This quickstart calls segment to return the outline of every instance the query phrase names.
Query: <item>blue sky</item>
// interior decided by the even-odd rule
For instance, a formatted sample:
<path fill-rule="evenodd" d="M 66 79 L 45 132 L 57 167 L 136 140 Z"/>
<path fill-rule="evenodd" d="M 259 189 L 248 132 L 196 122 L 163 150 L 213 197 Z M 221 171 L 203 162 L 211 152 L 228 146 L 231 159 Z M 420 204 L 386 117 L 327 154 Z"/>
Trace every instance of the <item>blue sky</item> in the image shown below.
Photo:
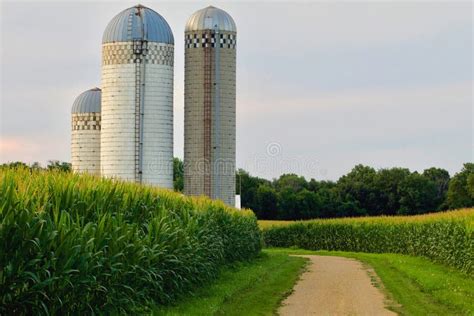
<path fill-rule="evenodd" d="M 420 171 L 431 166 L 446 168 L 452 174 L 460 170 L 462 163 L 473 160 L 472 2 L 466 2 L 227 2 L 160 2 L 144 1 L 143 4 L 154 9 L 166 18 L 175 35 L 175 156 L 183 157 L 184 24 L 194 11 L 210 4 L 220 7 L 233 16 L 238 28 L 237 121 L 237 165 L 257 175 L 271 178 L 285 172 L 293 172 L 320 179 L 336 179 L 360 162 L 378 168 L 401 166 Z M 45 162 L 50 159 L 70 160 L 70 108 L 76 96 L 83 91 L 100 84 L 101 35 L 108 22 L 116 14 L 136 2 L 1 2 L 1 96 L 0 161 L 20 160 Z"/>

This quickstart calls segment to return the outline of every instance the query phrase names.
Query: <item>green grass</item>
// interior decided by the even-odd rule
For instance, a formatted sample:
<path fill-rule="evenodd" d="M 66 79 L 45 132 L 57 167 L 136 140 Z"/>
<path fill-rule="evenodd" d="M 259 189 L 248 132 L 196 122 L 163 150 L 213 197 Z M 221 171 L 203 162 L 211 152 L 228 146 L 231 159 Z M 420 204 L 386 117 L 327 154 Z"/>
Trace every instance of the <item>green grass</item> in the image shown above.
<path fill-rule="evenodd" d="M 391 308 L 402 315 L 474 315 L 474 278 L 466 275 L 453 268 L 432 262 L 424 258 L 395 254 L 376 254 L 345 252 L 314 251 L 294 249 L 273 248 L 264 250 L 267 254 L 311 254 L 340 256 L 358 259 L 373 268 L 383 283 L 383 288 L 388 298 L 395 302 Z"/>
<path fill-rule="evenodd" d="M 474 315 L 474 279 L 451 267 L 435 263 L 423 258 L 397 254 L 375 254 L 343 252 L 315 251 L 283 248 L 265 249 L 260 257 L 253 261 L 236 265 L 232 268 L 224 268 L 216 281 L 198 290 L 193 297 L 185 297 L 174 306 L 154 311 L 156 315 L 273 315 L 282 301 L 290 292 L 307 261 L 303 258 L 288 256 L 292 254 L 308 254 L 340 256 L 358 259 L 374 269 L 378 277 L 374 279 L 376 286 L 380 287 L 390 302 L 389 308 L 402 315 Z"/>
<path fill-rule="evenodd" d="M 280 303 L 291 291 L 307 261 L 305 258 L 291 257 L 286 254 L 270 251 L 263 254 L 258 258 L 250 262 L 238 264 L 231 268 L 224 268 L 216 281 L 198 290 L 193 297 L 184 297 L 177 305 L 169 307 L 159 307 L 153 314 L 158 315 L 273 315 Z"/>

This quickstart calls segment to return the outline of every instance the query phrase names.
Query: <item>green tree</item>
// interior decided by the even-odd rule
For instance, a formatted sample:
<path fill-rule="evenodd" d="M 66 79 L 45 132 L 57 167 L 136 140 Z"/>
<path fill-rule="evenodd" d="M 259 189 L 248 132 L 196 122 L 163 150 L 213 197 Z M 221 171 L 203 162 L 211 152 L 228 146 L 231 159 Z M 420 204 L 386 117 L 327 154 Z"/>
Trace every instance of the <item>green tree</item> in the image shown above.
<path fill-rule="evenodd" d="M 296 194 L 297 205 L 300 215 L 300 219 L 305 219 L 318 218 L 322 217 L 321 208 L 321 204 L 318 196 L 315 192 L 307 190 L 308 189 L 304 189 Z"/>
<path fill-rule="evenodd" d="M 2 168 L 28 168 L 29 166 L 25 163 L 23 162 L 18 161 L 14 162 L 11 162 L 5 163 L 1 165 L 0 166 Z"/>
<path fill-rule="evenodd" d="M 298 207 L 297 193 L 290 187 L 287 187 L 278 192 L 278 219 L 287 220 L 300 219 L 301 217 Z"/>
<path fill-rule="evenodd" d="M 184 165 L 183 161 L 176 157 L 173 160 L 173 186 L 175 191 L 177 191 L 182 192 L 184 188 Z"/>
<path fill-rule="evenodd" d="M 370 167 L 361 165 L 359 164 L 352 169 L 348 174 L 343 176 L 338 180 L 337 185 L 341 200 L 346 202 L 348 201 L 358 206 L 354 211 L 347 215 L 352 216 L 356 216 L 359 214 L 375 215 L 380 213 L 380 205 L 378 204 L 380 193 L 375 184 L 375 179 L 377 175 L 375 169 Z"/>
<path fill-rule="evenodd" d="M 71 163 L 65 162 L 61 162 L 57 160 L 49 160 L 46 168 L 49 170 L 57 170 L 65 172 L 71 172 L 72 170 L 72 168 Z"/>
<path fill-rule="evenodd" d="M 423 176 L 431 180 L 435 184 L 437 192 L 436 197 L 434 203 L 434 210 L 439 210 L 447 208 L 445 202 L 447 194 L 450 178 L 449 171 L 439 168 L 432 167 L 423 171 Z"/>
<path fill-rule="evenodd" d="M 465 163 L 462 170 L 458 173 L 453 176 L 449 184 L 447 195 L 447 203 L 448 207 L 453 209 L 456 208 L 470 207 L 474 206 L 474 163 Z"/>
<path fill-rule="evenodd" d="M 237 178 L 236 185 L 236 192 L 241 193 L 241 204 L 243 208 L 249 208 L 255 211 L 266 211 L 260 207 L 257 200 L 257 190 L 260 184 L 264 184 L 271 185 L 270 181 L 256 177 L 251 176 L 248 172 L 242 169 L 238 169 L 236 176 Z"/>
<path fill-rule="evenodd" d="M 431 180 L 424 176 L 414 172 L 405 178 L 400 184 L 398 192 L 400 196 L 400 205 L 399 214 L 418 214 L 433 211 L 435 199 L 437 195 L 437 189 L 435 184 Z"/>
<path fill-rule="evenodd" d="M 473 198 L 474 200 L 474 174 L 472 173 L 468 175 L 467 182 L 467 190 L 472 200 Z"/>
<path fill-rule="evenodd" d="M 276 219 L 277 214 L 278 200 L 278 195 L 274 188 L 267 184 L 260 184 L 256 191 L 256 204 L 258 205 L 258 209 L 254 211 L 256 215 L 259 219 Z"/>
<path fill-rule="evenodd" d="M 34 162 L 31 166 L 30 168 L 33 170 L 41 170 L 42 168 L 40 163 L 38 162 Z"/>
<path fill-rule="evenodd" d="M 340 217 L 345 215 L 345 213 L 341 213 L 342 210 L 340 197 L 337 191 L 336 185 L 332 182 L 325 182 L 325 184 L 320 186 L 319 189 L 315 192 L 317 196 L 321 206 L 320 212 L 320 216 L 323 218 Z M 323 181 L 319 183 L 324 183 Z"/>
<path fill-rule="evenodd" d="M 400 207 L 400 203 L 399 188 L 401 183 L 410 175 L 410 171 L 405 168 L 391 168 L 389 169 L 382 169 L 378 171 L 375 180 L 375 186 L 379 191 L 379 195 L 377 203 L 379 211 L 379 214 L 393 215 L 397 213 Z"/>
<path fill-rule="evenodd" d="M 322 180 L 324 181 L 318 181 L 314 179 L 312 179 L 308 182 L 307 189 L 316 193 L 321 190 L 330 189 L 332 189 L 336 187 L 336 183 L 332 181 Z"/>
<path fill-rule="evenodd" d="M 278 179 L 274 181 L 274 185 L 277 190 L 281 191 L 286 189 L 290 189 L 294 192 L 298 192 L 306 188 L 307 188 L 307 182 L 305 178 L 301 176 L 299 176 L 295 174 L 282 174 Z"/>

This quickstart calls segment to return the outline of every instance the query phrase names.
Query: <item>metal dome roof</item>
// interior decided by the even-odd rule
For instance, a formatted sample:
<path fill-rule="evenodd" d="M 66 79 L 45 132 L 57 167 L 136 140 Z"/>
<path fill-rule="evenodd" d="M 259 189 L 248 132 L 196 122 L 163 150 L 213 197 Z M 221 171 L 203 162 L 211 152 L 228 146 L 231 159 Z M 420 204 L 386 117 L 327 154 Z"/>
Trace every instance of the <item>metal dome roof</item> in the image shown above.
<path fill-rule="evenodd" d="M 96 112 L 101 113 L 101 89 L 97 88 L 93 88 L 82 93 L 76 98 L 73 104 L 72 109 L 72 113 L 89 113 Z"/>
<path fill-rule="evenodd" d="M 209 6 L 205 8 L 197 11 L 188 19 L 186 24 L 185 31 L 213 30 L 216 27 L 221 31 L 237 32 L 237 30 L 235 22 L 229 14 L 223 10 L 212 6 Z"/>
<path fill-rule="evenodd" d="M 140 5 L 136 5 L 123 11 L 118 14 L 110 21 L 105 30 L 103 36 L 102 43 L 117 42 L 125 42 L 140 39 L 146 40 L 150 42 L 156 42 L 170 44 L 174 44 L 174 38 L 170 27 L 163 17 L 152 9 Z"/>

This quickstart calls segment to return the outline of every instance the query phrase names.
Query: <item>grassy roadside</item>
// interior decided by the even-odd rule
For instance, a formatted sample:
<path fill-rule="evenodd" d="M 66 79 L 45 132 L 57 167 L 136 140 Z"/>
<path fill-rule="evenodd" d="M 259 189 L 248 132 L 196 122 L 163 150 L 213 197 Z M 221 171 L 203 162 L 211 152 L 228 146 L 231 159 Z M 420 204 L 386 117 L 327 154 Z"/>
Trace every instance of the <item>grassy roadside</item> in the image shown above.
<path fill-rule="evenodd" d="M 174 306 L 156 308 L 153 314 L 158 315 L 272 315 L 284 298 L 290 293 L 300 274 L 303 270 L 307 260 L 303 258 L 291 257 L 285 253 L 271 252 L 265 252 L 257 259 L 247 263 L 240 263 L 231 268 L 224 268 L 216 281 L 198 290 L 193 296 L 185 297 Z"/>
<path fill-rule="evenodd" d="M 373 268 L 383 284 L 375 284 L 381 286 L 388 299 L 394 303 L 389 308 L 402 315 L 474 315 L 474 278 L 469 277 L 450 267 L 434 263 L 426 259 L 397 254 L 375 254 L 344 252 L 314 251 L 295 249 L 277 248 L 265 249 L 260 257 L 253 261 L 236 265 L 232 268 L 224 268 L 222 272 L 216 281 L 199 289 L 193 296 L 185 297 L 174 306 L 156 308 L 153 315 L 273 315 L 280 303 L 291 291 L 306 263 L 306 259 L 295 257 L 290 257 L 291 254 L 310 254 L 340 256 L 358 259 Z"/>
<path fill-rule="evenodd" d="M 387 297 L 397 303 L 390 308 L 402 315 L 474 315 L 474 279 L 466 276 L 453 268 L 434 263 L 426 259 L 397 254 L 375 254 L 344 252 L 313 251 L 294 249 L 273 248 L 264 250 L 267 254 L 311 254 L 341 256 L 357 259 L 371 266 L 382 281 Z"/>

